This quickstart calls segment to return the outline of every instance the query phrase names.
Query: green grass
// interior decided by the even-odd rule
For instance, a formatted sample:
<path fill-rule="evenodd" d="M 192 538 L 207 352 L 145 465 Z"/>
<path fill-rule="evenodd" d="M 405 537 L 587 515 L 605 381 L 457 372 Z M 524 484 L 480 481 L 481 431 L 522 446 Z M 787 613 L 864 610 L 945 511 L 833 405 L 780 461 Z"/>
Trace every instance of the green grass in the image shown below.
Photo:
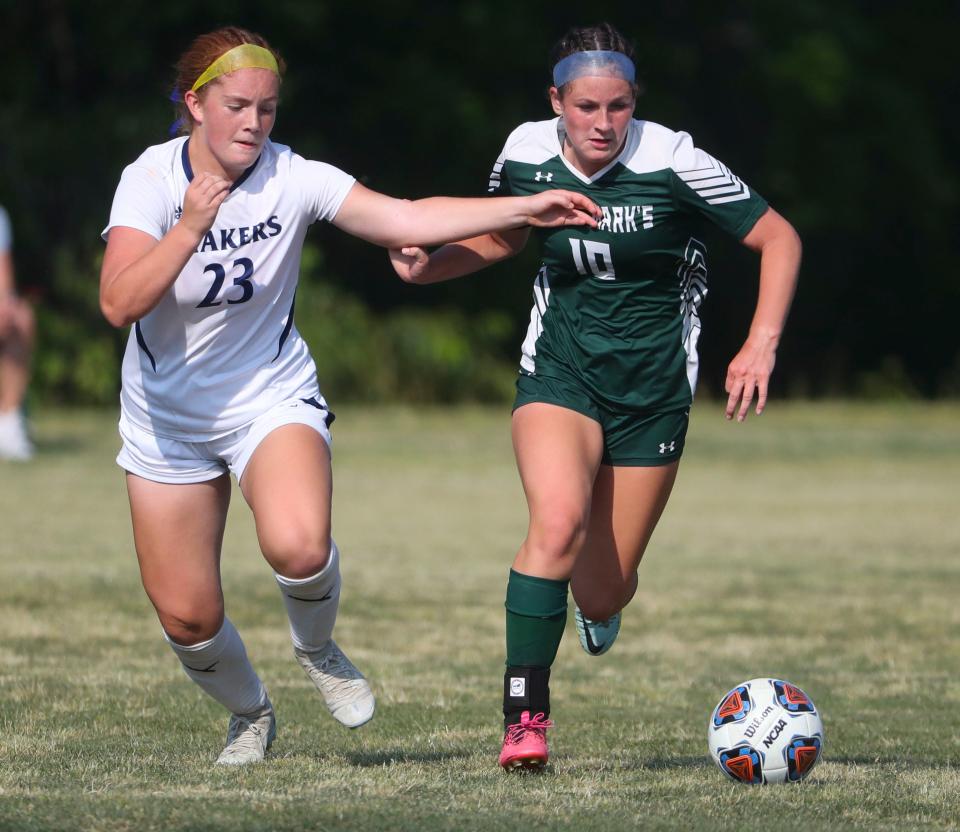
<path fill-rule="evenodd" d="M 509 565 L 527 518 L 511 455 L 507 410 L 341 410 L 335 429 L 335 533 L 344 555 L 345 586 L 337 639 L 371 678 L 378 696 L 378 717 L 356 733 L 335 725 L 291 656 L 280 597 L 258 552 L 248 511 L 236 495 L 225 546 L 224 577 L 228 608 L 277 706 L 280 734 L 267 763 L 239 772 L 211 767 L 225 733 L 226 715 L 188 682 L 166 645 L 138 581 L 112 415 L 67 411 L 38 416 L 39 458 L 31 466 L 0 465 L 0 829 L 196 830 L 751 829 L 956 829 L 960 806 L 960 406 L 773 405 L 763 419 L 726 424 L 715 402 L 697 408 L 678 485 L 641 571 L 641 585 L 614 651 L 599 660 L 582 654 L 570 625 L 553 676 L 552 768 L 540 776 L 506 776 L 498 767 L 504 585 Z M 726 782 L 706 756 L 705 725 L 712 705 L 735 682 L 770 673 L 800 684 L 819 704 L 827 731 L 824 760 L 800 787 L 749 788 Z"/>

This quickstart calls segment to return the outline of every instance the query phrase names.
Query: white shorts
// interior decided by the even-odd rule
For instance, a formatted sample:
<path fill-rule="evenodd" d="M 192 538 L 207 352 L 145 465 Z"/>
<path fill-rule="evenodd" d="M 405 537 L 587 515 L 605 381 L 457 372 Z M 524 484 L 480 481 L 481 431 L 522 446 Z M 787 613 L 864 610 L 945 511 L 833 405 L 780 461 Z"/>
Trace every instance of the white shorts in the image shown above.
<path fill-rule="evenodd" d="M 124 443 L 116 461 L 126 471 L 149 480 L 164 483 L 195 483 L 213 479 L 229 471 L 234 474 L 238 482 L 257 447 L 270 432 L 286 424 L 303 424 L 315 428 L 330 449 L 333 442 L 328 428 L 334 418 L 322 396 L 311 399 L 290 399 L 279 403 L 247 425 L 221 437 L 203 442 L 191 442 L 156 435 L 132 423 L 122 414 L 118 425 Z"/>

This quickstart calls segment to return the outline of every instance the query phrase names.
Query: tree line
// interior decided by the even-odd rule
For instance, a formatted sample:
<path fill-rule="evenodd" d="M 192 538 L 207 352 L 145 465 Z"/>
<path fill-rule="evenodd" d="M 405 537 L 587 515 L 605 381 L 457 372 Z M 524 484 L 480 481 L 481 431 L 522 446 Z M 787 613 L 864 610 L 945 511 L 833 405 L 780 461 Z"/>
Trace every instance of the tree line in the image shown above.
<path fill-rule="evenodd" d="M 378 0 L 357 3 L 227 0 L 202 4 L 50 0 L 36 5 L 3 0 L 1 61 L 10 81 L 0 112 L 0 200 L 14 221 L 17 280 L 37 302 L 41 329 L 35 396 L 82 402 L 109 402 L 115 396 L 123 334 L 111 331 L 96 308 L 100 237 L 121 170 L 148 145 L 165 141 L 174 116 L 168 97 L 176 58 L 195 35 L 228 22 L 262 32 L 289 64 L 274 139 L 348 171 L 373 188 L 404 197 L 481 194 L 507 133 L 520 122 L 548 118 L 549 47 L 571 25 L 610 20 L 634 40 L 643 88 L 636 115 L 690 132 L 699 146 L 721 159 L 796 225 L 806 245 L 800 288 L 779 356 L 774 391 L 784 395 L 955 396 L 960 394 L 960 352 L 951 324 L 960 293 L 957 276 L 958 118 L 953 101 L 958 82 L 952 42 L 960 17 L 956 2 L 798 2 L 663 0 L 642 4 L 611 1 L 585 11 L 573 1 L 458 0 L 431 7 Z M 508 390 L 537 265 L 535 250 L 468 279 L 430 288 L 405 286 L 393 277 L 384 253 L 327 227 L 311 230 L 298 327 L 324 345 L 320 374 L 334 380 L 331 392 L 347 398 L 498 399 Z M 720 392 L 726 365 L 746 333 L 757 287 L 753 255 L 718 234 L 710 247 L 710 293 L 704 307 L 703 380 L 706 391 Z"/>

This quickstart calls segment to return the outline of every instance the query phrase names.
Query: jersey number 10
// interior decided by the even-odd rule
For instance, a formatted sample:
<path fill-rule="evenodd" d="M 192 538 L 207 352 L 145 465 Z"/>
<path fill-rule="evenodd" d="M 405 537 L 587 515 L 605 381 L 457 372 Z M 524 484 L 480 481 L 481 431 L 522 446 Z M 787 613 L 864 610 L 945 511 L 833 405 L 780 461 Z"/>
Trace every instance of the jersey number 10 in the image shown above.
<path fill-rule="evenodd" d="M 579 273 L 583 275 L 591 274 L 601 280 L 612 281 L 616 279 L 612 261 L 610 244 L 570 237 L 570 241 L 574 262 Z"/>

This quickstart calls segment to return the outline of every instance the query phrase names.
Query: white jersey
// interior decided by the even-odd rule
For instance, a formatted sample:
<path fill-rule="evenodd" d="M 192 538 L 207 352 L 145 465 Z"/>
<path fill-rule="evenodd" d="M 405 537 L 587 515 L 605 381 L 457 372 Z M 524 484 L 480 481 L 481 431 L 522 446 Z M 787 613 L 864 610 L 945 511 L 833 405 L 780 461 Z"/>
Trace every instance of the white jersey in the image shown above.
<path fill-rule="evenodd" d="M 286 147 L 267 141 L 257 162 L 233 185 L 212 226 L 160 303 L 132 327 L 123 361 L 121 403 L 124 415 L 135 424 L 158 435 L 190 441 L 203 441 L 227 434 L 248 423 L 280 401 L 301 395 L 305 398 L 319 395 L 314 363 L 293 322 L 295 294 L 303 243 L 308 226 L 318 220 L 333 220 L 354 183 L 354 178 L 329 164 L 306 160 Z M 185 190 L 193 177 L 188 154 L 188 138 L 181 137 L 149 148 L 122 173 L 104 236 L 115 226 L 133 227 L 160 240 L 180 218 Z"/>

